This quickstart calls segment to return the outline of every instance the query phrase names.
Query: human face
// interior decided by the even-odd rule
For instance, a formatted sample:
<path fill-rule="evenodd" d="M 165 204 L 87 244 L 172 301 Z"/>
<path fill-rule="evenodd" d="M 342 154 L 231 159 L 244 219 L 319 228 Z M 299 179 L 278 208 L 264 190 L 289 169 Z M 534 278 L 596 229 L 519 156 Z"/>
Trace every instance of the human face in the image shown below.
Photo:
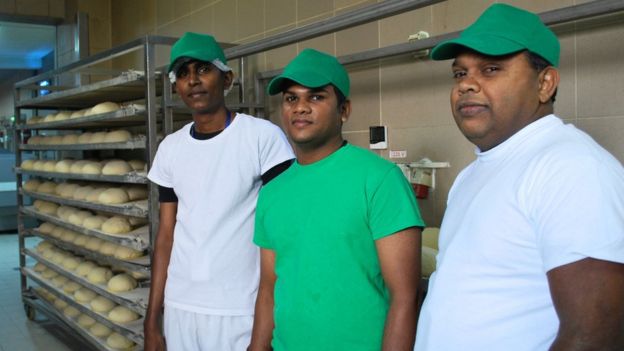
<path fill-rule="evenodd" d="M 293 84 L 284 91 L 282 101 L 282 109 L 283 125 L 294 144 L 301 149 L 314 149 L 342 142 L 341 131 L 342 125 L 347 119 L 350 112 L 350 105 L 348 100 L 339 106 L 337 96 L 333 86 L 329 85 L 319 88 L 309 88 L 301 85 Z"/>
<path fill-rule="evenodd" d="M 180 68 L 177 73 L 175 87 L 177 93 L 188 107 L 192 109 L 194 114 L 211 114 L 216 112 L 225 105 L 224 92 L 224 87 L 231 83 L 232 76 L 231 72 L 223 73 L 215 66 L 208 62 L 194 61 Z"/>
<path fill-rule="evenodd" d="M 486 151 L 500 144 L 524 127 L 547 113 L 541 98 L 541 74 L 531 67 L 524 53 L 501 57 L 484 56 L 472 51 L 465 51 L 457 56 L 452 67 L 455 84 L 451 93 L 451 106 L 455 121 L 462 133 L 482 151 Z"/>

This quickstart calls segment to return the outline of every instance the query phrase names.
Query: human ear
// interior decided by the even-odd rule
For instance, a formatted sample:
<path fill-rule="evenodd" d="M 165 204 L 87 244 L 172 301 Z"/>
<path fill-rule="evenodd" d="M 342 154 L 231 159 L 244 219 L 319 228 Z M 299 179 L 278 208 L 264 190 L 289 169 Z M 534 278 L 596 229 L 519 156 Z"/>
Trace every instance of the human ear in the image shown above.
<path fill-rule="evenodd" d="M 541 71 L 538 78 L 539 80 L 539 89 L 538 93 L 540 102 L 543 103 L 548 103 L 555 92 L 558 86 L 560 80 L 560 76 L 558 70 L 554 67 L 550 66 Z"/>
<path fill-rule="evenodd" d="M 341 117 L 341 121 L 344 123 L 347 121 L 350 115 L 351 111 L 351 104 L 350 100 L 345 100 L 339 108 L 340 108 L 340 111 L 339 112 Z"/>

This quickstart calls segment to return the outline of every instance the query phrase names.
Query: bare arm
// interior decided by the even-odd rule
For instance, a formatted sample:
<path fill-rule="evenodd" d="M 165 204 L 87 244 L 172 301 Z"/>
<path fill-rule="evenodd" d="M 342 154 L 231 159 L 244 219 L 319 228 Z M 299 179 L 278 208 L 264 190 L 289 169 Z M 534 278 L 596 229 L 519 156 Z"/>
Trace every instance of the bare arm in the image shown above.
<path fill-rule="evenodd" d="M 160 326 L 160 318 L 164 300 L 164 290 L 167 277 L 167 269 L 169 264 L 173 242 L 173 234 L 176 220 L 177 208 L 177 202 L 160 202 L 159 226 L 153 252 L 151 272 L 151 281 L 147 312 L 144 321 L 145 347 L 145 351 L 158 350 L 165 350 L 165 345 Z"/>
<path fill-rule="evenodd" d="M 559 331 L 550 351 L 610 350 L 624 350 L 624 264 L 615 263 L 591 258 L 588 258 L 552 269 L 547 275 L 554 306 L 560 321 Z"/>
<path fill-rule="evenodd" d="M 274 302 L 274 287 L 276 279 L 275 270 L 275 254 L 273 250 L 261 249 L 261 275 L 259 289 L 256 302 L 254 321 L 251 342 L 248 351 L 267 351 L 272 350 L 271 343 L 272 337 L 272 333 L 274 326 L 273 312 Z"/>
<path fill-rule="evenodd" d="M 421 229 L 412 227 L 380 239 L 376 241 L 376 247 L 384 280 L 390 291 L 390 307 L 385 324 L 382 350 L 387 351 L 413 351 L 416 329 L 418 302 L 418 289 L 421 273 Z"/>

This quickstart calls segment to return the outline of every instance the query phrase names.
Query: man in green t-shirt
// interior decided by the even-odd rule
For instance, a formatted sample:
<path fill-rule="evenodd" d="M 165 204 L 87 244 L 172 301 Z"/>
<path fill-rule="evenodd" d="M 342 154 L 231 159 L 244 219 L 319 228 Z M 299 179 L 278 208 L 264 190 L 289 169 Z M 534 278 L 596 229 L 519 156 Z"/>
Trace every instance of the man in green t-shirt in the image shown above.
<path fill-rule="evenodd" d="M 257 206 L 254 242 L 261 247 L 261 280 L 258 295 L 250 350 L 303 351 L 413 350 L 417 312 L 417 291 L 420 278 L 420 235 L 423 224 L 411 187 L 397 166 L 364 149 L 346 143 L 341 136 L 342 124 L 348 120 L 350 110 L 348 73 L 335 57 L 307 48 L 288 64 L 283 73 L 270 82 L 268 90 L 271 95 L 282 93 L 283 124 L 294 145 L 297 160 L 290 168 L 261 190 Z"/>

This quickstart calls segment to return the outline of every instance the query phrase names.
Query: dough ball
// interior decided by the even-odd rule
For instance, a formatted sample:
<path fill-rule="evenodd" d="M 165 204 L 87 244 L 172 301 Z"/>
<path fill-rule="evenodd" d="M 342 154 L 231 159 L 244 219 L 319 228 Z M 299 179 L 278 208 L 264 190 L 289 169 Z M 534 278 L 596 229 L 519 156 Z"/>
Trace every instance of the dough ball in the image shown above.
<path fill-rule="evenodd" d="M 90 216 L 85 218 L 82 224 L 84 228 L 91 229 L 100 230 L 102 225 L 108 218 L 100 215 L 96 215 L 94 216 Z"/>
<path fill-rule="evenodd" d="M 89 132 L 84 132 L 79 135 L 77 142 L 79 144 L 89 144 L 93 133 Z"/>
<path fill-rule="evenodd" d="M 123 234 L 127 233 L 131 231 L 131 227 L 129 222 L 126 217 L 118 216 L 114 216 L 106 220 L 102 225 L 102 231 L 105 233 L 114 235 Z"/>
<path fill-rule="evenodd" d="M 44 117 L 43 118 L 42 122 L 50 122 L 54 121 L 55 117 L 56 117 L 56 113 L 51 113 L 53 114 L 49 114 Z"/>
<path fill-rule="evenodd" d="M 148 218 L 132 217 L 128 217 L 128 220 L 132 227 L 139 226 L 149 223 L 147 219 Z"/>
<path fill-rule="evenodd" d="M 40 232 L 44 234 L 50 234 L 56 227 L 57 226 L 53 224 L 48 222 L 44 222 L 36 229 Z M 42 241 L 38 246 L 38 248 L 42 245 L 48 245 L 52 246 L 52 244 L 46 241 Z"/>
<path fill-rule="evenodd" d="M 139 315 L 135 312 L 123 306 L 117 306 L 110 310 L 108 314 L 108 319 L 114 322 L 119 323 L 127 323 L 135 320 L 139 318 Z"/>
<path fill-rule="evenodd" d="M 58 227 L 53 228 L 49 235 L 53 237 L 53 238 L 60 239 L 64 233 L 65 232 L 65 228 L 57 226 Z"/>
<path fill-rule="evenodd" d="M 422 235 L 422 245 L 428 247 L 432 248 L 436 250 L 439 250 L 438 245 L 439 236 L 439 232 L 440 228 L 432 227 L 428 227 L 423 230 Z"/>
<path fill-rule="evenodd" d="M 148 191 L 146 186 L 129 186 L 125 188 L 125 189 L 128 194 L 128 196 L 130 201 L 143 200 L 148 198 Z"/>
<path fill-rule="evenodd" d="M 58 276 L 58 273 L 55 271 L 48 268 L 49 269 L 44 270 L 41 274 L 42 277 L 46 279 L 52 279 L 57 276 Z"/>
<path fill-rule="evenodd" d="M 33 207 L 37 210 L 39 210 L 45 201 L 37 199 L 36 198 L 33 202 Z"/>
<path fill-rule="evenodd" d="M 81 313 L 79 310 L 72 306 L 68 306 L 63 309 L 63 313 L 66 317 L 73 318 L 71 319 L 78 317 Z"/>
<path fill-rule="evenodd" d="M 90 261 L 83 261 L 85 262 L 80 263 L 76 269 L 75 272 L 78 276 L 85 277 L 89 274 L 89 272 L 97 266 L 94 262 Z"/>
<path fill-rule="evenodd" d="M 55 172 L 64 173 L 70 173 L 72 164 L 76 161 L 69 159 L 63 159 L 65 160 L 58 161 L 55 166 Z"/>
<path fill-rule="evenodd" d="M 37 188 L 37 192 L 47 194 L 55 194 L 55 192 L 57 185 L 56 183 L 49 181 L 44 181 L 44 182 L 40 184 Z"/>
<path fill-rule="evenodd" d="M 68 220 L 70 223 L 78 226 L 82 226 L 83 222 L 86 217 L 92 216 L 92 213 L 88 211 L 77 211 L 73 213 L 69 216 Z"/>
<path fill-rule="evenodd" d="M 113 332 L 107 337 L 106 342 L 107 346 L 108 346 L 116 350 L 128 350 L 132 347 L 134 346 L 134 342 L 122 335 L 115 332 Z"/>
<path fill-rule="evenodd" d="M 55 172 L 56 161 L 54 160 L 47 160 L 46 162 L 45 160 L 43 167 L 43 171 L 48 172 Z"/>
<path fill-rule="evenodd" d="M 120 109 L 120 105 L 114 102 L 106 101 L 108 102 L 103 102 L 96 105 L 92 107 L 90 112 L 93 114 L 109 113 Z"/>
<path fill-rule="evenodd" d="M 106 190 L 105 188 L 95 188 L 95 189 L 88 193 L 87 198 L 86 196 L 86 201 L 94 203 L 98 203 L 100 194 Z"/>
<path fill-rule="evenodd" d="M 105 284 L 109 281 L 108 280 L 112 278 L 113 274 L 111 270 L 105 267 L 98 267 L 94 268 L 88 273 L 87 278 L 88 281 L 94 284 Z"/>
<path fill-rule="evenodd" d="M 51 259 L 52 262 L 58 265 L 62 265 L 63 261 L 69 256 L 66 253 L 60 250 L 59 250 L 55 252 Z"/>
<path fill-rule="evenodd" d="M 43 240 L 36 246 L 36 250 L 37 252 L 42 253 L 46 250 L 51 249 L 49 248 L 54 248 L 54 246 L 51 242 L 44 240 Z M 49 223 L 45 222 L 39 227 L 41 227 L 45 224 L 47 224 L 55 227 L 55 226 Z M 50 228 L 48 232 L 45 234 L 49 234 L 53 228 Z M 48 231 L 48 229 L 44 229 L 47 231 Z"/>
<path fill-rule="evenodd" d="M 94 132 L 89 141 L 92 144 L 96 144 L 103 143 L 105 139 L 107 132 L 99 131 L 101 132 Z"/>
<path fill-rule="evenodd" d="M 43 263 L 39 262 L 37 262 L 34 266 L 33 268 L 35 272 L 40 273 L 47 269 L 47 265 L 46 267 Z"/>
<path fill-rule="evenodd" d="M 99 249 L 102 244 L 103 240 L 99 238 L 95 237 L 90 237 L 87 242 L 86 247 L 88 249 L 92 251 L 98 251 Z"/>
<path fill-rule="evenodd" d="M 73 163 L 72 164 L 70 168 L 70 173 L 75 174 L 81 174 L 82 170 L 82 168 L 86 163 L 88 161 L 82 160 L 78 160 Z"/>
<path fill-rule="evenodd" d="M 33 170 L 36 171 L 43 171 L 44 166 L 45 162 L 45 160 L 35 160 L 33 164 Z"/>
<path fill-rule="evenodd" d="M 88 315 L 83 313 L 78 317 L 77 321 L 79 325 L 80 326 L 84 328 L 88 328 L 92 326 L 96 323 L 95 319 L 94 319 Z"/>
<path fill-rule="evenodd" d="M 87 242 L 89 238 L 89 236 L 81 234 L 78 234 L 73 242 L 74 245 L 81 247 L 86 247 Z"/>
<path fill-rule="evenodd" d="M 27 144 L 30 145 L 37 145 L 41 144 L 42 140 L 42 137 L 38 135 L 36 135 L 31 137 L 27 140 Z"/>
<path fill-rule="evenodd" d="M 58 250 L 54 247 L 48 249 L 44 251 L 43 251 L 42 255 L 45 259 L 50 260 L 51 260 L 54 255 L 57 251 Z"/>
<path fill-rule="evenodd" d="M 79 144 L 78 140 L 79 136 L 78 134 L 67 134 L 62 136 L 61 144 L 66 145 L 72 145 Z"/>
<path fill-rule="evenodd" d="M 77 269 L 81 262 L 82 264 L 82 259 L 81 259 L 77 257 L 67 257 L 63 262 L 62 264 L 63 268 L 69 271 L 73 271 Z"/>
<path fill-rule="evenodd" d="M 102 174 L 101 173 L 102 168 L 99 162 L 90 161 L 86 161 L 86 162 L 82 168 L 81 171 L 82 174 L 98 175 Z"/>
<path fill-rule="evenodd" d="M 29 159 L 25 160 L 23 160 L 20 166 L 23 170 L 32 170 L 34 166 L 34 162 L 36 161 Z"/>
<path fill-rule="evenodd" d="M 57 113 L 54 119 L 56 121 L 60 121 L 69 119 L 71 115 L 71 111 L 61 111 Z"/>
<path fill-rule="evenodd" d="M 30 179 L 23 183 L 22 188 L 27 191 L 33 192 L 37 191 L 38 187 L 43 183 L 36 179 Z"/>
<path fill-rule="evenodd" d="M 59 195 L 60 196 L 64 198 L 72 199 L 75 191 L 80 187 L 80 185 L 71 183 L 66 183 L 63 187 Z"/>
<path fill-rule="evenodd" d="M 98 202 L 104 204 L 120 204 L 125 203 L 129 201 L 129 195 L 124 189 L 120 188 L 109 188 L 100 194 L 98 198 Z"/>
<path fill-rule="evenodd" d="M 134 278 L 138 280 L 141 280 L 150 278 L 150 274 L 146 272 L 142 272 L 132 271 L 128 273 Z"/>
<path fill-rule="evenodd" d="M 83 303 L 90 303 L 94 298 L 98 296 L 95 292 L 87 288 L 82 287 L 75 291 L 73 295 L 75 300 L 78 302 Z"/>
<path fill-rule="evenodd" d="M 62 136 L 58 135 L 54 135 L 49 137 L 48 145 L 61 145 L 62 143 Z"/>
<path fill-rule="evenodd" d="M 77 235 L 77 232 L 70 230 L 65 230 L 62 234 L 60 239 L 63 241 L 68 242 L 73 242 L 75 239 Z"/>
<path fill-rule="evenodd" d="M 120 259 L 131 259 L 143 256 L 143 252 L 139 250 L 137 250 L 124 246 L 119 245 L 117 249 L 114 254 L 114 257 Z"/>
<path fill-rule="evenodd" d="M 68 303 L 61 299 L 56 299 L 54 303 L 54 307 L 58 309 L 58 310 L 62 310 L 68 306 Z"/>
<path fill-rule="evenodd" d="M 132 290 L 137 287 L 137 282 L 134 278 L 127 274 L 123 273 L 114 276 L 108 281 L 107 286 L 109 291 L 116 292 L 123 292 Z"/>
<path fill-rule="evenodd" d="M 106 134 L 104 140 L 105 143 L 124 142 L 125 142 L 129 141 L 132 137 L 131 133 L 129 131 L 125 130 L 114 130 L 116 131 L 111 131 Z"/>
<path fill-rule="evenodd" d="M 115 307 L 117 305 L 112 301 L 102 296 L 98 296 L 91 300 L 90 305 L 93 311 L 101 313 L 107 313 Z"/>
<path fill-rule="evenodd" d="M 52 284 L 57 287 L 59 288 L 61 287 L 66 283 L 67 283 L 69 279 L 67 277 L 60 275 L 56 275 L 52 280 Z"/>
<path fill-rule="evenodd" d="M 132 169 L 129 164 L 125 161 L 121 160 L 109 160 L 106 164 L 102 169 L 102 174 L 107 175 L 123 175 L 128 173 L 132 171 Z"/>
<path fill-rule="evenodd" d="M 65 221 L 68 221 L 70 215 L 79 210 L 75 208 L 70 206 L 65 206 L 61 205 L 57 210 L 57 216 Z"/>
<path fill-rule="evenodd" d="M 421 266 L 422 276 L 429 277 L 436 269 L 437 262 L 436 261 L 436 257 L 438 253 L 438 250 L 426 246 L 422 246 L 422 251 Z"/>
<path fill-rule="evenodd" d="M 96 323 L 92 325 L 89 329 L 89 331 L 92 335 L 96 337 L 103 338 L 108 336 L 112 333 L 111 329 L 104 325 L 100 323 L 96 322 Z"/>
<path fill-rule="evenodd" d="M 144 161 L 136 159 L 131 160 L 127 161 L 128 163 L 134 171 L 141 171 L 145 169 L 146 164 Z"/>
<path fill-rule="evenodd" d="M 54 203 L 50 202 L 44 201 L 39 209 L 39 212 L 50 215 L 55 215 L 58 208 L 58 205 Z"/>
<path fill-rule="evenodd" d="M 74 200 L 85 201 L 90 191 L 91 191 L 95 188 L 94 187 L 87 185 L 85 186 L 80 186 L 74 191 L 73 196 L 72 194 Z"/>
<path fill-rule="evenodd" d="M 100 245 L 99 251 L 102 255 L 109 256 L 113 256 L 118 246 L 118 245 L 112 242 L 106 241 L 104 241 L 101 246 Z"/>
<path fill-rule="evenodd" d="M 70 115 L 69 119 L 70 118 L 71 119 L 83 117 L 84 115 L 85 110 L 83 109 L 81 110 L 73 111 Z"/>
<path fill-rule="evenodd" d="M 79 284 L 73 281 L 68 281 L 67 283 L 63 285 L 63 290 L 66 294 L 73 295 L 75 291 L 76 291 L 83 287 Z"/>

